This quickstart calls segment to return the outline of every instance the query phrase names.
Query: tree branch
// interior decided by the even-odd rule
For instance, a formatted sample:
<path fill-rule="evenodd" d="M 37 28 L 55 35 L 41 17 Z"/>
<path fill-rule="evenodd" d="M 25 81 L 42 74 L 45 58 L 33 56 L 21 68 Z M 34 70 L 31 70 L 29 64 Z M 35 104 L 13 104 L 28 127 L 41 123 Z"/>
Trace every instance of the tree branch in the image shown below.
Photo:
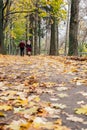
<path fill-rule="evenodd" d="M 6 8 L 9 2 L 9 0 L 6 0 L 5 4 L 3 8 L 3 10 Z"/>
<path fill-rule="evenodd" d="M 31 13 L 35 11 L 13 11 L 15 12 L 10 12 L 5 15 L 4 17 L 5 17 L 11 14 L 22 13 Z"/>

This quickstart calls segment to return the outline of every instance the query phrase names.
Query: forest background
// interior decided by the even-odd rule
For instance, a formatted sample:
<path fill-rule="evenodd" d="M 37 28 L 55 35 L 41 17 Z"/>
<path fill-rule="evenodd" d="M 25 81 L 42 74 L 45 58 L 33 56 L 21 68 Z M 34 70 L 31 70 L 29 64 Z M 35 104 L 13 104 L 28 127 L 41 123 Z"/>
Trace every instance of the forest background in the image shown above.
<path fill-rule="evenodd" d="M 64 54 L 65 55 L 87 55 L 87 15 L 86 17 L 87 12 L 87 8 L 86 1 L 84 0 L 76 0 L 78 1 L 72 0 L 44 0 L 33 0 L 35 1 L 29 0 L 0 0 L 0 53 L 3 54 L 19 54 L 19 50 L 18 45 L 20 41 L 20 40 L 24 40 L 27 43 L 28 40 L 30 40 L 32 45 L 32 54 L 35 55 L 43 53 L 43 54 L 54 55 Z"/>

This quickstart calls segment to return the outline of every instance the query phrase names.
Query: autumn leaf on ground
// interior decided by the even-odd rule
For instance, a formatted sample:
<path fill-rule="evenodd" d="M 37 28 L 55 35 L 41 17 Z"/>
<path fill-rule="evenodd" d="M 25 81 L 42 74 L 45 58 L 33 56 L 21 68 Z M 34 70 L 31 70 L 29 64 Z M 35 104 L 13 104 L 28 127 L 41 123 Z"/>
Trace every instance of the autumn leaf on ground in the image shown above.
<path fill-rule="evenodd" d="M 36 117 L 33 122 L 33 126 L 36 128 L 40 128 L 45 125 L 47 125 L 47 120 L 45 118 L 41 117 Z"/>
<path fill-rule="evenodd" d="M 5 117 L 7 115 L 3 112 L 0 112 L 0 117 Z"/>
<path fill-rule="evenodd" d="M 31 121 L 29 122 L 28 122 L 20 124 L 20 130 L 28 130 L 32 125 L 32 121 Z"/>
<path fill-rule="evenodd" d="M 58 101 L 60 99 L 56 98 L 50 98 L 51 101 Z"/>
<path fill-rule="evenodd" d="M 14 113 L 19 113 L 23 111 L 25 111 L 25 109 L 21 107 L 14 107 Z"/>
<path fill-rule="evenodd" d="M 82 104 L 86 103 L 82 100 L 83 101 L 78 101 L 77 104 Z"/>
<path fill-rule="evenodd" d="M 64 82 L 60 83 L 62 84 L 58 84 L 58 86 L 63 87 L 67 84 Z"/>
<path fill-rule="evenodd" d="M 43 87 L 48 87 L 48 88 L 58 85 L 54 82 L 43 82 L 45 83 L 41 83 L 40 86 Z"/>
<path fill-rule="evenodd" d="M 45 107 L 45 109 L 48 113 L 53 115 L 55 111 L 55 109 L 50 107 Z"/>
<path fill-rule="evenodd" d="M 68 89 L 67 87 L 58 87 L 57 90 L 60 91 L 64 91 Z"/>
<path fill-rule="evenodd" d="M 59 93 L 61 94 L 56 94 L 61 98 L 68 97 L 68 95 L 63 93 Z"/>
<path fill-rule="evenodd" d="M 28 99 L 24 100 L 20 100 L 22 99 L 18 100 L 15 100 L 14 103 L 16 106 L 26 106 L 28 103 Z"/>
<path fill-rule="evenodd" d="M 56 130 L 70 130 L 72 129 L 65 127 L 67 126 L 55 126 L 57 127 L 53 129 Z"/>
<path fill-rule="evenodd" d="M 12 110 L 12 106 L 0 104 L 0 110 L 9 111 L 7 110 Z"/>
<path fill-rule="evenodd" d="M 76 114 L 82 114 L 87 115 L 87 105 L 85 105 L 80 108 L 76 108 L 75 111 Z"/>
<path fill-rule="evenodd" d="M 54 123 L 55 124 L 62 125 L 62 120 L 61 119 L 57 119 Z"/>
<path fill-rule="evenodd" d="M 36 117 L 34 120 L 33 125 L 35 128 L 42 128 L 42 130 L 46 129 L 49 130 L 57 128 L 59 126 L 59 128 L 63 128 L 60 130 L 63 130 L 64 127 L 59 125 L 62 125 L 61 124 L 61 120 L 59 119 L 54 122 L 50 122 L 45 118 L 40 117 Z M 67 130 L 67 129 L 66 128 L 66 130 Z"/>
<path fill-rule="evenodd" d="M 35 79 L 28 79 L 30 80 L 26 79 L 24 82 L 25 87 L 26 86 L 33 85 L 35 87 L 39 86 L 38 85 L 38 81 Z"/>
<path fill-rule="evenodd" d="M 84 79 L 77 77 L 76 77 L 71 81 L 73 82 L 77 83 L 75 84 L 78 85 L 87 84 L 87 79 L 85 77 Z"/>
<path fill-rule="evenodd" d="M 57 108 L 62 109 L 66 108 L 66 105 L 62 104 L 54 103 L 52 104 L 53 108 L 59 109 Z"/>
<path fill-rule="evenodd" d="M 44 129 L 51 130 L 51 129 L 56 130 L 71 130 L 65 126 L 62 126 L 62 122 L 61 119 L 59 119 L 53 122 L 48 122 L 46 118 L 38 117 L 37 116 L 34 120 L 33 125 L 35 128 L 42 128 L 42 130 Z"/>
<path fill-rule="evenodd" d="M 76 67 L 72 67 L 74 68 L 71 68 L 71 72 L 78 72 L 77 68 Z"/>
<path fill-rule="evenodd" d="M 36 96 L 33 100 L 33 101 L 37 102 L 41 101 L 40 100 L 39 96 Z"/>
<path fill-rule="evenodd" d="M 47 109 L 42 108 L 38 108 L 37 113 L 38 116 L 46 117 L 48 114 L 49 113 L 45 110 Z"/>
<path fill-rule="evenodd" d="M 80 80 L 79 80 L 75 83 L 78 85 L 87 84 L 87 79 L 82 79 Z"/>
<path fill-rule="evenodd" d="M 78 92 L 78 93 L 83 95 L 83 96 L 87 97 L 87 92 L 81 91 L 82 92 Z"/>
<path fill-rule="evenodd" d="M 83 122 L 85 121 L 81 118 L 77 117 L 73 115 L 67 115 L 69 116 L 65 119 L 75 122 Z"/>
<path fill-rule="evenodd" d="M 36 113 L 38 109 L 38 107 L 36 106 L 31 107 L 33 108 L 26 109 L 18 112 L 21 114 L 27 114 L 31 115 Z"/>
<path fill-rule="evenodd" d="M 21 119 L 17 121 L 15 120 L 12 121 L 11 124 L 6 127 L 7 129 L 16 130 L 20 130 L 21 123 L 22 124 L 28 123 L 25 121 L 27 120 L 23 120 Z"/>

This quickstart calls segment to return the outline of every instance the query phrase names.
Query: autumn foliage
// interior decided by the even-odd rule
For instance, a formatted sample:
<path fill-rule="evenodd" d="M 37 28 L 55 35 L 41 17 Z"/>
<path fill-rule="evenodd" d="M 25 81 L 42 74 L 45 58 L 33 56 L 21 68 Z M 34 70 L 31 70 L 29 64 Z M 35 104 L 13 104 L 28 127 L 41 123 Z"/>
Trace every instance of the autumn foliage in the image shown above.
<path fill-rule="evenodd" d="M 85 119 L 85 115 L 87 115 L 87 102 L 85 98 L 86 98 L 87 94 L 85 91 L 87 90 L 87 59 L 81 60 L 80 58 L 76 59 L 75 57 L 71 58 L 71 57 L 46 56 L 42 55 L 43 56 L 30 56 L 32 57 L 24 56 L 25 57 L 18 56 L 0 55 L 0 130 L 72 130 L 72 125 L 68 124 L 68 122 L 79 122 L 80 124 L 84 122 L 85 123 L 81 126 L 85 129 L 85 125 L 86 121 Z M 83 94 L 84 98 L 83 100 L 79 100 L 79 98 L 75 99 L 74 98 L 77 94 L 80 98 Z M 74 104 L 75 101 L 78 105 L 72 105 L 72 100 L 73 98 L 73 104 Z M 78 115 L 83 115 L 79 119 Z M 81 91 L 81 86 L 83 89 L 83 91 Z M 72 113 L 68 113 L 69 110 Z M 77 129 L 77 126 L 73 126 L 74 128 L 76 127 Z M 75 91 L 75 93 L 71 93 Z M 65 118 L 62 117 L 65 116 Z"/>

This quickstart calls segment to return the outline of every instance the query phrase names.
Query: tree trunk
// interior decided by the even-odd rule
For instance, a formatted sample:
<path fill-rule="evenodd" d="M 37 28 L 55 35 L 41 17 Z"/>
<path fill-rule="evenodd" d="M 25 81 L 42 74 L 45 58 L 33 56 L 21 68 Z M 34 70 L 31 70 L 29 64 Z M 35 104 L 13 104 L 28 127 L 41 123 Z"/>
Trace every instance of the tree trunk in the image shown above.
<path fill-rule="evenodd" d="M 57 55 L 58 53 L 58 38 L 57 33 L 58 35 L 58 31 L 57 28 L 58 30 L 57 26 L 58 27 L 56 22 L 56 18 L 54 17 L 52 17 L 53 23 L 51 25 L 51 34 L 50 47 L 50 53 L 48 54 L 53 55 Z"/>
<path fill-rule="evenodd" d="M 66 57 L 68 48 L 69 40 L 69 29 L 70 17 L 70 13 L 71 5 L 71 1 L 68 1 L 68 6 L 67 19 L 66 26 L 66 30 L 65 43 L 65 47 L 64 54 Z"/>
<path fill-rule="evenodd" d="M 34 29 L 33 25 L 34 17 L 33 19 L 33 14 L 31 14 L 29 18 L 29 23 L 30 21 L 29 26 L 29 35 L 30 33 L 29 39 L 31 43 L 32 47 L 32 54 L 34 54 L 34 48 L 33 35 Z"/>
<path fill-rule="evenodd" d="M 41 21 L 40 16 L 38 22 L 39 27 L 38 31 L 39 29 L 38 35 L 39 33 L 39 55 L 41 51 Z"/>
<path fill-rule="evenodd" d="M 25 39 L 26 43 L 27 45 L 28 37 L 28 24 L 29 20 L 27 15 L 26 17 L 26 26 L 25 33 L 26 41 Z"/>
<path fill-rule="evenodd" d="M 56 28 L 56 39 L 57 37 L 56 41 L 57 39 L 56 50 L 56 55 L 59 55 L 59 28 L 57 23 Z"/>
<path fill-rule="evenodd" d="M 6 52 L 5 51 L 4 44 L 4 40 L 3 27 L 3 0 L 0 0 L 0 52 L 1 54 L 5 54 Z"/>
<path fill-rule="evenodd" d="M 34 55 L 37 55 L 38 53 L 38 13 L 36 9 L 35 18 L 35 22 L 34 35 Z M 37 6 L 36 5 L 36 7 L 37 7 Z"/>
<path fill-rule="evenodd" d="M 68 55 L 78 55 L 78 38 L 77 40 L 78 32 L 78 27 L 79 21 L 78 23 L 79 9 L 79 0 L 72 0 L 71 3 L 71 13 L 70 22 L 69 35 L 69 48 Z"/>

